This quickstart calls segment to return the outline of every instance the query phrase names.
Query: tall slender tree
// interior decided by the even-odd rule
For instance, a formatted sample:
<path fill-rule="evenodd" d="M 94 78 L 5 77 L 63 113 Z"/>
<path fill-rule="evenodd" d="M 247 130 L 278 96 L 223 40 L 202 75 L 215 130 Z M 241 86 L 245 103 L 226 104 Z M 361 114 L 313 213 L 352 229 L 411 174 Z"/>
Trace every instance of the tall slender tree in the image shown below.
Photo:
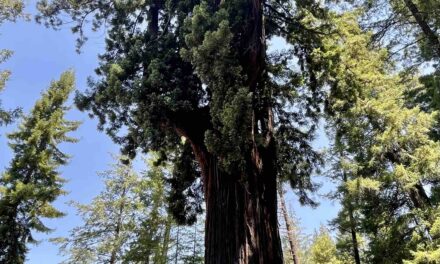
<path fill-rule="evenodd" d="M 282 187 L 283 186 L 280 186 L 278 192 L 280 203 L 280 208 L 283 219 L 286 227 L 287 237 L 289 244 L 290 253 L 293 261 L 293 264 L 300 264 L 300 254 L 298 244 L 298 239 L 296 235 L 297 232 L 295 224 L 293 222 L 291 217 L 288 212 L 284 196 L 284 191 Z"/>
<path fill-rule="evenodd" d="M 429 186 L 437 187 L 438 183 L 440 156 L 439 142 L 432 139 L 429 134 L 435 122 L 436 114 L 423 112 L 419 107 L 407 107 L 404 98 L 404 91 L 418 88 L 421 84 L 415 79 L 407 80 L 404 76 L 396 75 L 392 64 L 388 60 L 387 51 L 383 49 L 369 49 L 371 34 L 362 32 L 357 23 L 357 17 L 353 14 L 347 14 L 340 17 L 336 14 L 334 24 L 341 34 L 332 36 L 340 40 L 325 41 L 325 52 L 317 54 L 317 60 L 329 56 L 333 62 L 328 69 L 330 92 L 327 111 L 329 115 L 337 148 L 342 166 L 342 173 L 346 178 L 342 185 L 349 195 L 357 198 L 356 204 L 344 202 L 345 212 L 353 211 L 353 205 L 356 205 L 356 212 L 361 215 L 362 223 L 354 222 L 367 238 L 368 245 L 366 262 L 379 263 L 401 263 L 406 259 L 411 258 L 411 252 L 423 243 L 431 244 L 429 228 L 433 220 L 431 210 L 439 207 L 434 194 L 426 191 Z"/>
<path fill-rule="evenodd" d="M 56 27 L 63 23 L 62 18 L 67 13 L 76 23 L 73 29 L 80 34 L 78 45 L 86 41 L 84 22 L 91 18 L 94 27 L 107 26 L 107 51 L 100 57 L 101 65 L 96 71 L 100 78 L 94 82 L 87 93 L 77 95 L 78 107 L 98 117 L 102 128 L 130 155 L 134 155 L 136 149 L 160 151 L 170 157 L 182 147 L 181 137 L 192 150 L 183 154 L 199 163 L 193 177 L 179 177 L 189 186 L 201 176 L 206 204 L 205 263 L 281 263 L 283 259 L 277 223 L 277 177 L 290 181 L 303 203 L 310 203 L 307 192 L 314 189 L 309 177 L 319 159 L 309 144 L 312 139 L 322 97 L 319 79 L 313 72 L 319 65 L 309 63 L 310 54 L 319 46 L 319 35 L 325 33 L 325 24 L 318 19 L 326 14 L 317 1 L 212 0 L 206 1 L 191 0 L 105 1 L 54 0 L 39 1 L 40 21 Z M 292 44 L 287 52 L 269 54 L 267 42 L 274 37 L 280 37 Z M 190 207 L 198 205 L 189 202 L 189 206 L 179 206 L 191 213 Z M 185 199 L 187 190 L 180 188 Z M 299 67 L 291 67 L 291 63 L 297 63 Z"/>
<path fill-rule="evenodd" d="M 310 264 L 342 264 L 342 261 L 338 257 L 337 252 L 336 245 L 331 236 L 328 230 L 322 225 L 319 230 L 314 237 L 308 253 L 309 254 Z"/>
<path fill-rule="evenodd" d="M 58 218 L 64 214 L 51 205 L 60 195 L 65 194 L 62 189 L 63 181 L 58 170 L 60 166 L 66 164 L 69 157 L 59 149 L 59 144 L 66 142 L 77 142 L 74 138 L 69 137 L 68 133 L 77 129 L 79 123 L 66 120 L 64 116 L 69 108 L 65 106 L 66 102 L 74 87 L 74 72 L 65 72 L 61 76 L 59 81 L 52 82 L 49 88 L 37 102 L 29 115 L 23 118 L 22 124 L 16 132 L 9 134 L 10 144 L 14 157 L 0 179 L 0 262 L 15 264 L 24 263 L 28 242 L 35 242 L 31 232 L 47 232 L 51 230 L 43 224 L 42 218 Z"/>
<path fill-rule="evenodd" d="M 170 222 L 166 212 L 165 185 L 162 167 L 156 167 L 151 160 L 144 160 L 149 169 L 139 174 L 134 170 L 130 160 L 124 156 L 115 156 L 115 162 L 109 170 L 100 173 L 104 180 L 104 190 L 87 205 L 73 203 L 83 220 L 83 224 L 71 230 L 68 237 L 53 238 L 54 242 L 60 245 L 60 251 L 68 258 L 62 263 L 107 263 L 111 264 L 122 263 L 152 263 L 163 264 L 167 263 L 167 259 Z"/>

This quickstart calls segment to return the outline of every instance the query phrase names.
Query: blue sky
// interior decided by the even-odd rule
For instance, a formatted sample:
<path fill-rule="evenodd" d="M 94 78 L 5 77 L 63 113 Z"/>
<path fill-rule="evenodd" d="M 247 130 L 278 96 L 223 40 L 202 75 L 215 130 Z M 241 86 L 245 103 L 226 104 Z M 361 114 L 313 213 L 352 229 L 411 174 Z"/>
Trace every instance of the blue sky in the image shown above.
<path fill-rule="evenodd" d="M 75 38 L 68 27 L 55 31 L 32 22 L 21 21 L 16 23 L 6 23 L 0 27 L 0 49 L 6 48 L 13 50 L 14 54 L 9 61 L 0 65 L 0 69 L 8 69 L 13 72 L 4 92 L 0 94 L 0 98 L 5 108 L 22 107 L 25 113 L 29 111 L 43 90 L 47 88 L 51 80 L 57 79 L 64 70 L 75 69 L 77 89 L 83 92 L 87 87 L 87 77 L 93 76 L 94 70 L 98 64 L 97 56 L 104 48 L 104 32 L 93 33 L 83 48 L 81 54 L 75 53 Z M 65 218 L 45 221 L 47 225 L 55 230 L 49 234 L 35 234 L 41 242 L 36 246 L 32 246 L 26 263 L 37 264 L 52 264 L 59 263 L 63 258 L 59 256 L 57 246 L 47 242 L 48 238 L 67 235 L 68 231 L 81 223 L 74 210 L 66 205 L 67 201 L 73 200 L 83 203 L 89 202 L 102 189 L 102 183 L 96 172 L 105 170 L 111 162 L 110 153 L 118 153 L 118 148 L 107 136 L 96 129 L 97 121 L 88 118 L 87 114 L 72 108 L 68 115 L 68 119 L 83 121 L 81 127 L 72 135 L 78 138 L 79 142 L 75 144 L 67 144 L 62 146 L 63 151 L 73 156 L 70 163 L 61 169 L 62 176 L 68 180 L 64 188 L 70 193 L 56 201 L 56 207 L 67 213 Z M 311 233 L 336 215 L 338 206 L 327 200 L 321 199 L 321 206 L 316 209 L 299 206 L 294 196 L 290 192 L 286 198 L 289 206 L 301 220 L 301 225 L 307 233 Z M 16 123 L 7 127 L 0 127 L 0 169 L 4 169 L 8 165 L 11 155 L 5 135 L 16 128 Z M 316 142 L 317 147 L 326 145 L 326 140 L 322 138 Z M 326 182 L 320 192 L 325 193 L 331 186 Z M 30 7 L 28 12 L 33 13 L 34 8 Z M 29 1 L 30 5 L 34 5 L 36 1 Z"/>

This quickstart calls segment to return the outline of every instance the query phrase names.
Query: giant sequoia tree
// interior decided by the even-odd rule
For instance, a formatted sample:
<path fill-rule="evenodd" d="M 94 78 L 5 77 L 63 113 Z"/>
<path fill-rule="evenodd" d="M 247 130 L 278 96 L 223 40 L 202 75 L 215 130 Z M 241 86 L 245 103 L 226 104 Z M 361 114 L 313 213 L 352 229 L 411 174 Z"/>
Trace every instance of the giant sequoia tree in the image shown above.
<path fill-rule="evenodd" d="M 325 14 L 314 1 L 214 0 L 156 0 L 110 1 L 54 0 L 39 2 L 40 21 L 55 27 L 62 25 L 66 14 L 76 22 L 73 31 L 79 33 L 79 47 L 87 38 L 84 27 L 91 20 L 93 28 L 107 27 L 106 52 L 100 56 L 100 65 L 96 72 L 99 78 L 91 83 L 90 91 L 76 97 L 78 107 L 99 118 L 101 127 L 118 143 L 122 145 L 125 153 L 133 156 L 138 148 L 144 151 L 156 150 L 181 165 L 174 175 L 175 188 L 173 211 L 181 222 L 191 222 L 199 209 L 202 195 L 206 202 L 206 263 L 282 263 L 282 255 L 277 223 L 277 177 L 289 180 L 303 202 L 312 202 L 307 196 L 307 191 L 315 188 L 308 178 L 319 158 L 309 145 L 313 135 L 320 99 L 318 78 L 313 73 L 315 66 L 308 65 L 309 55 L 319 43 L 316 37 L 325 26 L 317 20 Z M 291 44 L 287 50 L 270 54 L 268 50 L 268 41 L 275 37 L 281 37 Z M 203 185 L 203 195 L 194 186 L 199 182 Z"/>

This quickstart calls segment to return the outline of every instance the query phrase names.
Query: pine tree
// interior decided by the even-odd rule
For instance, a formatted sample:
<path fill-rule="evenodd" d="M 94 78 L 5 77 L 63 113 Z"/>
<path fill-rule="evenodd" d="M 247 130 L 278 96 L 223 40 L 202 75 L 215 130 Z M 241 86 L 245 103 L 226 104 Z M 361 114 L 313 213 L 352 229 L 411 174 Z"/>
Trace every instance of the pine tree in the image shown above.
<path fill-rule="evenodd" d="M 169 250 L 170 230 L 172 226 L 172 220 L 166 212 L 166 191 L 164 179 L 165 171 L 163 167 L 154 166 L 154 156 L 150 159 L 144 159 L 144 164 L 149 168 L 141 173 L 137 173 L 133 168 L 132 162 L 126 156 L 115 156 L 115 162 L 110 169 L 99 174 L 104 180 L 105 185 L 104 190 L 87 205 L 73 203 L 83 220 L 84 224 L 71 230 L 68 237 L 53 238 L 54 242 L 60 245 L 60 251 L 68 258 L 62 263 L 147 263 L 166 264 Z"/>
<path fill-rule="evenodd" d="M 168 194 L 164 177 L 165 172 L 165 168 L 159 166 L 155 166 L 153 160 L 147 162 L 149 169 L 143 173 L 147 180 L 144 184 L 140 186 L 136 191 L 142 205 L 147 209 L 137 214 L 133 240 L 130 241 L 127 252 L 125 253 L 124 260 L 125 263 L 151 263 L 163 264 L 167 263 L 171 228 L 173 224 L 172 219 L 167 212 L 167 202 L 166 198 Z"/>
<path fill-rule="evenodd" d="M 136 208 L 139 202 L 133 194 L 135 188 L 139 186 L 140 182 L 139 178 L 132 169 L 130 164 L 126 165 L 122 164 L 128 160 L 125 157 L 114 157 L 117 161 L 110 170 L 100 173 L 105 183 L 105 190 L 96 197 L 90 205 L 85 205 L 72 202 L 72 205 L 76 207 L 78 213 L 83 219 L 84 225 L 72 229 L 68 237 L 52 239 L 53 241 L 60 245 L 61 252 L 69 257 L 63 263 L 120 263 L 123 254 L 128 241 L 133 236 L 132 231 L 134 224 L 134 220 L 132 215 L 138 212 Z"/>
<path fill-rule="evenodd" d="M 64 215 L 51 205 L 60 195 L 64 194 L 62 187 L 64 181 L 58 171 L 59 167 L 66 164 L 69 157 L 59 149 L 59 144 L 66 142 L 77 142 L 74 138 L 68 137 L 68 133 L 77 129 L 79 123 L 66 120 L 64 116 L 69 108 L 65 106 L 66 102 L 74 87 L 74 72 L 67 72 L 62 74 L 60 80 L 52 82 L 49 88 L 37 102 L 29 115 L 23 118 L 22 123 L 17 131 L 8 135 L 10 146 L 15 156 L 9 166 L 3 174 L 0 181 L 0 263 L 24 263 L 28 243 L 36 242 L 32 236 L 32 232 L 50 232 L 49 228 L 44 225 L 41 218 L 57 218 Z"/>
<path fill-rule="evenodd" d="M 341 186 L 346 194 L 343 201 L 344 214 L 351 213 L 355 209 L 362 219 L 361 223 L 353 222 L 358 227 L 354 230 L 361 230 L 368 243 L 366 263 L 400 263 L 411 256 L 411 252 L 419 245 L 426 243 L 430 244 L 429 227 L 432 217 L 431 210 L 438 207 L 433 194 L 426 191 L 427 186 L 437 189 L 438 182 L 440 155 L 439 142 L 432 140 L 430 133 L 435 122 L 436 114 L 423 112 L 419 107 L 408 108 L 404 99 L 404 91 L 416 89 L 420 86 L 416 79 L 408 80 L 402 76 L 394 74 L 392 64 L 389 63 L 386 50 L 369 48 L 371 34 L 363 33 L 359 27 L 355 15 L 346 14 L 340 17 L 336 14 L 334 24 L 339 34 L 332 35 L 340 40 L 325 40 L 325 52 L 317 52 L 317 59 L 330 58 L 327 70 L 329 86 L 331 87 L 327 111 L 331 119 L 332 134 L 335 139 L 335 155 L 339 158 L 340 173 L 347 178 L 341 181 Z"/>
<path fill-rule="evenodd" d="M 323 226 L 321 226 L 319 232 L 316 233 L 314 237 L 311 245 L 309 250 L 310 258 L 310 264 L 342 264 L 342 262 L 338 259 L 337 254 L 336 246 L 334 242 L 327 229 Z"/>
<path fill-rule="evenodd" d="M 153 150 L 164 153 L 163 157 L 178 157 L 177 153 L 185 153 L 183 159 L 197 160 L 197 168 L 192 176 L 181 174 L 179 186 L 190 186 L 197 181 L 203 183 L 206 206 L 206 263 L 281 263 L 283 258 L 277 223 L 277 177 L 290 182 L 303 203 L 313 203 L 307 194 L 315 189 L 309 177 L 319 162 L 319 156 L 310 146 L 315 130 L 323 95 L 318 76 L 314 72 L 319 69 L 318 65 L 309 63 L 312 52 L 320 46 L 319 36 L 325 33 L 326 24 L 318 19 L 325 17 L 325 10 L 315 1 L 212 0 L 208 1 L 189 0 L 109 1 L 54 1 L 39 1 L 39 21 L 57 27 L 63 23 L 62 18 L 67 13 L 76 23 L 73 30 L 80 35 L 78 45 L 84 44 L 83 22 L 91 17 L 93 29 L 107 26 L 107 51 L 101 57 L 101 67 L 96 71 L 99 76 L 87 93 L 78 95 L 77 104 L 81 110 L 89 111 L 100 119 L 100 125 L 117 143 L 121 144 L 126 154 L 133 156 L 137 148 L 147 151 Z M 268 53 L 267 41 L 275 37 L 283 38 L 292 45 L 288 51 L 277 53 Z M 183 203 L 176 207 L 192 212 L 200 206 L 184 199 L 188 190 L 180 188 Z M 191 148 L 191 152 L 182 152 L 182 136 Z M 296 56 L 298 67 L 291 67 L 292 56 Z M 204 195 L 191 193 L 190 198 Z"/>
<path fill-rule="evenodd" d="M 361 21 L 362 27 L 373 32 L 371 41 L 385 47 L 391 51 L 390 55 L 397 56 L 401 59 L 409 59 L 410 64 L 404 66 L 413 66 L 421 61 L 427 61 L 434 60 L 438 62 L 440 58 L 440 20 L 438 15 L 440 11 L 440 6 L 437 0 L 351 0 L 347 1 L 332 1 L 339 3 L 350 4 L 351 10 L 355 9 L 362 12 Z"/>

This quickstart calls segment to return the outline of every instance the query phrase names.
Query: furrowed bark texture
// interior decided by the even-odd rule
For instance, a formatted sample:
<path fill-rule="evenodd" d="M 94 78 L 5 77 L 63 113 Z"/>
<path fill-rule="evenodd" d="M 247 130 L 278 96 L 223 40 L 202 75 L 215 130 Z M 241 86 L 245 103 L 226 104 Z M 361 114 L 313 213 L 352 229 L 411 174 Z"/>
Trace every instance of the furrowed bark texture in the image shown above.
<path fill-rule="evenodd" d="M 245 169 L 233 172 L 228 172 L 219 165 L 221 158 L 209 152 L 204 143 L 204 132 L 211 127 L 210 122 L 209 111 L 189 114 L 185 116 L 174 117 L 172 124 L 178 134 L 188 139 L 202 172 L 206 206 L 205 241 L 205 263 L 210 264 L 276 264 L 283 263 L 282 250 L 278 229 L 277 212 L 277 187 L 276 144 L 273 131 L 273 116 L 271 104 L 267 103 L 267 113 L 253 111 L 254 122 L 248 132 L 252 140 L 249 151 L 243 154 L 246 164 Z M 248 0 L 246 19 L 239 38 L 240 44 L 240 62 L 247 77 L 247 83 L 250 92 L 254 92 L 259 89 L 264 89 L 264 78 L 266 62 L 263 10 L 263 0 Z M 255 139 L 256 129 L 255 120 L 261 121 L 264 131 L 265 144 L 258 145 Z M 216 4 L 221 4 L 221 0 L 211 0 Z"/>
<path fill-rule="evenodd" d="M 219 157 L 207 154 L 208 169 L 205 174 L 205 198 L 207 210 L 205 244 L 206 242 L 205 263 L 209 264 L 232 263 L 246 264 L 251 263 L 282 263 L 283 259 L 277 220 L 277 211 L 276 152 L 273 134 L 273 119 L 267 118 L 267 144 L 263 147 L 258 147 L 254 140 L 252 150 L 246 158 L 247 162 L 247 168 L 244 172 L 236 173 L 227 173 L 218 166 Z M 242 67 L 247 72 L 249 91 L 254 92 L 258 89 L 263 89 L 264 82 L 262 81 L 265 67 L 265 41 L 263 17 L 263 0 L 249 0 L 246 19 L 240 45 L 242 51 L 241 58 Z M 255 124 L 249 134 L 255 135 Z M 254 112 L 254 121 L 259 115 Z M 267 115 L 272 114 L 269 106 Z"/>
<path fill-rule="evenodd" d="M 222 172 L 217 165 L 217 158 L 210 157 L 208 180 L 206 188 L 207 197 L 205 197 L 207 206 L 206 231 L 206 248 L 205 257 L 206 263 L 282 263 L 282 255 L 277 222 L 276 178 L 266 173 L 243 175 L 233 175 Z"/>
<path fill-rule="evenodd" d="M 197 131 L 189 129 L 177 129 L 181 135 L 186 137 L 190 142 L 203 175 L 206 209 L 205 238 L 205 263 L 210 264 L 233 263 L 244 264 L 283 263 L 282 250 L 278 229 L 277 212 L 277 191 L 275 161 L 275 146 L 273 141 L 266 147 L 258 150 L 258 155 L 249 153 L 249 170 L 245 173 L 227 173 L 218 166 L 219 157 L 214 156 L 208 152 L 202 142 L 200 134 L 187 133 Z"/>

